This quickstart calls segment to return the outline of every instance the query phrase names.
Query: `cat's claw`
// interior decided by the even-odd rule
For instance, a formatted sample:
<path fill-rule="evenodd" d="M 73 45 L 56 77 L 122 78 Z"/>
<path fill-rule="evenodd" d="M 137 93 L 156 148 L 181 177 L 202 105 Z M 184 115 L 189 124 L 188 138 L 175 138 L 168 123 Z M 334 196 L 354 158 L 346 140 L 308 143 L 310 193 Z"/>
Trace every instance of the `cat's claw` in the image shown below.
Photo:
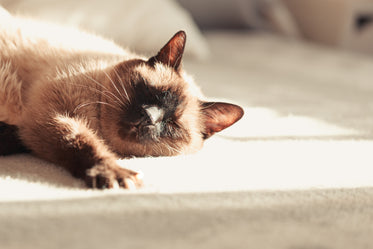
<path fill-rule="evenodd" d="M 142 180 L 143 174 L 140 172 L 136 172 L 131 170 L 118 167 L 112 167 L 105 165 L 100 164 L 95 166 L 87 171 L 85 180 L 88 187 L 91 188 L 99 189 L 114 188 L 118 183 L 120 187 L 127 189 L 135 189 L 141 187 L 143 183 Z"/>

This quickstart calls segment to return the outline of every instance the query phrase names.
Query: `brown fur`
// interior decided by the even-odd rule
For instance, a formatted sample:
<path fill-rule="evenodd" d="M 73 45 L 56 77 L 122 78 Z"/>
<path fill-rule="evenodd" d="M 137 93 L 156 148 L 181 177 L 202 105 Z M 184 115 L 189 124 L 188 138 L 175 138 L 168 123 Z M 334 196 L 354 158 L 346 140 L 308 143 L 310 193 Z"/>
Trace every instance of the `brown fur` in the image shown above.
<path fill-rule="evenodd" d="M 108 41 L 84 33 L 4 15 L 0 31 L 0 121 L 17 128 L 11 130 L 11 136 L 0 142 L 3 146 L 13 139 L 22 149 L 24 144 L 37 156 L 63 166 L 75 176 L 84 179 L 89 187 L 113 187 L 115 182 L 124 187 L 141 184 L 140 175 L 133 171 L 121 168 L 116 163 L 117 157 L 142 156 L 169 156 L 193 152 L 201 147 L 204 139 L 236 122 L 243 114 L 242 108 L 234 105 L 223 103 L 208 103 L 199 99 L 194 90 L 195 86 L 186 76 L 181 67 L 181 60 L 185 46 L 186 36 L 184 32 L 178 32 L 155 56 L 148 59 L 131 53 Z M 19 128 L 20 141 L 16 139 L 18 132 Z"/>

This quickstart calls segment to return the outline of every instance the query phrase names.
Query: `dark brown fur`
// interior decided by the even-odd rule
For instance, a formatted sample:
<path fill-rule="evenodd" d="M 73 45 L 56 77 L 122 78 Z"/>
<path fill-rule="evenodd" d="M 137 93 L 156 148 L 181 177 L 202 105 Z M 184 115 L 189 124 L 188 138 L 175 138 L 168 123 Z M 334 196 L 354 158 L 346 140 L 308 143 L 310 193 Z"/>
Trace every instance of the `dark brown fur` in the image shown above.
<path fill-rule="evenodd" d="M 23 145 L 23 144 L 19 137 L 18 132 L 18 128 L 15 126 L 9 125 L 5 123 L 1 122 L 0 123 L 0 155 L 7 155 L 19 153 L 25 153 L 30 151 Z"/>

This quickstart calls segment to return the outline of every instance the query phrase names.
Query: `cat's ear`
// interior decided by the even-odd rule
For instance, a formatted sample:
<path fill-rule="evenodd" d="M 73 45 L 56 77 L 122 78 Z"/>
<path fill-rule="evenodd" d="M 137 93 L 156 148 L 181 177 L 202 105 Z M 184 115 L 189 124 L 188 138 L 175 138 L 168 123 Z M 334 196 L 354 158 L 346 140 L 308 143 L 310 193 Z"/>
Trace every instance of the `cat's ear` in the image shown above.
<path fill-rule="evenodd" d="M 186 33 L 183 31 L 179 31 L 174 35 L 158 53 L 156 56 L 152 57 L 148 60 L 148 63 L 153 67 L 155 63 L 159 62 L 165 65 L 169 66 L 173 68 L 177 71 L 180 69 L 181 61 L 184 51 L 186 40 Z"/>
<path fill-rule="evenodd" d="M 203 117 L 204 127 L 203 135 L 205 139 L 210 137 L 215 133 L 220 131 L 230 126 L 239 120 L 244 114 L 243 109 L 239 106 L 233 104 L 220 102 L 201 102 L 201 109 Z"/>

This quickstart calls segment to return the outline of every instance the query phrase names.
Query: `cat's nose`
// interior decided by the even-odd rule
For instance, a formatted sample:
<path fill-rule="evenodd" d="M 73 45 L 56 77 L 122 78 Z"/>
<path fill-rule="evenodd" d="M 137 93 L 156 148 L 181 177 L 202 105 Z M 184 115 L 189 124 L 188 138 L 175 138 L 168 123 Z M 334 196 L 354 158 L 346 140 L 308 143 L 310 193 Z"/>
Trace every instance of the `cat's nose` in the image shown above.
<path fill-rule="evenodd" d="M 147 117 L 143 120 L 142 125 L 153 125 L 163 120 L 164 114 L 164 110 L 161 108 L 155 105 L 145 105 L 144 104 L 143 109 Z"/>

